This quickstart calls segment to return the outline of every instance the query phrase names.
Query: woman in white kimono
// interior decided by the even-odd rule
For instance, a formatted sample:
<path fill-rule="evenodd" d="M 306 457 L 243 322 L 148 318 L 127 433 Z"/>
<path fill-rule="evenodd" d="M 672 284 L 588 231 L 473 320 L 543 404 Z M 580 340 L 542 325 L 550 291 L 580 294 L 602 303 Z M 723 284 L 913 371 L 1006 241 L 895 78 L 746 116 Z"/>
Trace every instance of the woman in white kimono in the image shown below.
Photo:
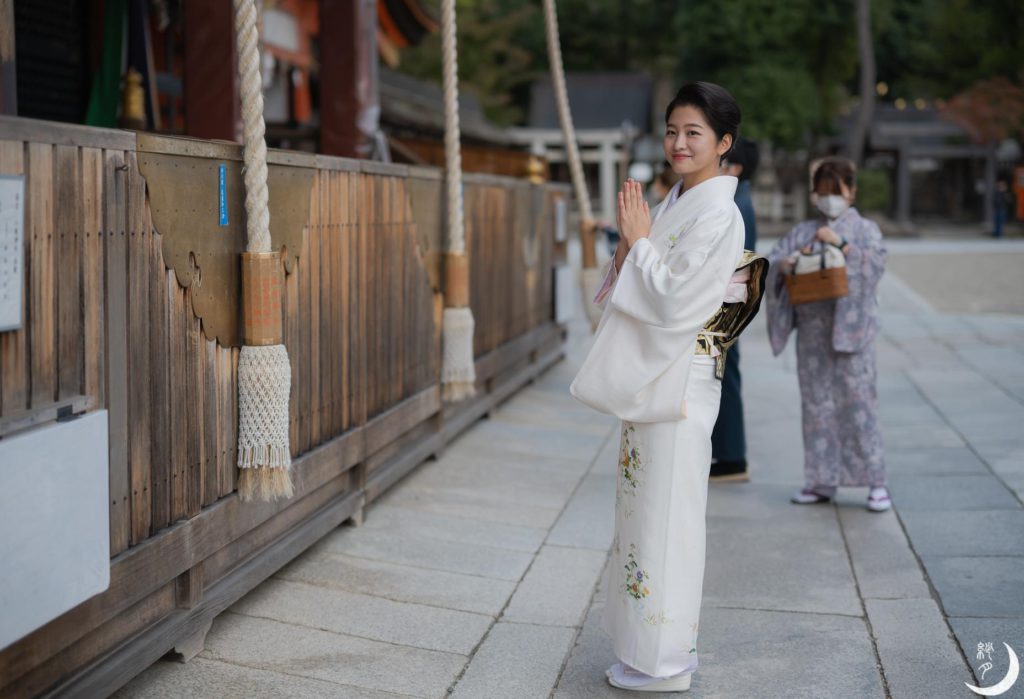
<path fill-rule="evenodd" d="M 618 216 L 621 242 L 596 301 L 606 304 L 592 347 L 570 389 L 574 396 L 591 407 L 622 419 L 616 507 L 616 531 L 612 552 L 604 624 L 620 661 L 606 672 L 613 686 L 642 691 L 678 691 L 687 689 L 698 663 L 696 647 L 705 558 L 705 514 L 711 455 L 711 435 L 719 408 L 721 387 L 716 372 L 721 334 L 705 328 L 725 302 L 732 278 L 743 253 L 744 226 L 734 200 L 737 178 L 718 175 L 720 162 L 732 148 L 740 121 L 740 109 L 725 88 L 702 82 L 685 85 L 666 109 L 665 157 L 681 180 L 651 216 L 638 183 L 628 181 L 619 195 Z"/>

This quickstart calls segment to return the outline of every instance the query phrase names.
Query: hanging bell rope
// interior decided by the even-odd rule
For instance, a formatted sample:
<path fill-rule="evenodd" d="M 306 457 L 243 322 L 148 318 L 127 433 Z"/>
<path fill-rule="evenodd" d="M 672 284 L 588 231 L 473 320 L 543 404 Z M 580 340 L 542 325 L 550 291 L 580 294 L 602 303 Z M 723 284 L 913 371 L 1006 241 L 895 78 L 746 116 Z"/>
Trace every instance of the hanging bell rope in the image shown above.
<path fill-rule="evenodd" d="M 291 497 L 293 493 L 288 429 L 291 368 L 283 337 L 281 298 L 283 286 L 283 267 L 279 252 L 273 251 L 269 227 L 268 176 L 256 9 L 255 0 L 234 0 L 236 37 L 244 136 L 244 176 L 247 242 L 242 258 L 242 297 L 243 341 L 238 364 L 239 415 L 238 438 L 239 493 L 243 500 L 271 500 Z"/>
<path fill-rule="evenodd" d="M 602 280 L 596 259 L 595 223 L 591 208 L 591 204 L 577 143 L 568 97 L 561 52 L 555 0 L 543 0 L 548 54 L 554 92 L 573 187 L 580 211 L 580 238 L 582 253 L 581 288 L 583 295 L 583 306 L 593 328 L 599 320 L 599 309 L 591 302 L 600 287 Z"/>
<path fill-rule="evenodd" d="M 445 128 L 447 246 L 445 255 L 444 296 L 445 305 L 442 321 L 442 395 L 445 401 L 459 401 L 474 395 L 476 378 L 473 351 L 474 319 L 469 304 L 469 269 L 465 249 L 462 178 L 458 105 L 456 26 L 455 0 L 442 0 L 442 17 L 443 84 Z"/>

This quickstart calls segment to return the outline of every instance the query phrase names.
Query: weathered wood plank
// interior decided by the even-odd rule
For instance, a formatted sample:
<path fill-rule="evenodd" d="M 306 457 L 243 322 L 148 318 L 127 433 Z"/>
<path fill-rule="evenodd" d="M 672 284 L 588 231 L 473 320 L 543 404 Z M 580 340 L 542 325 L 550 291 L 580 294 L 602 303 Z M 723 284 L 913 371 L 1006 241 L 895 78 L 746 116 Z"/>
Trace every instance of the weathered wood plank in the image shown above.
<path fill-rule="evenodd" d="M 131 531 L 130 508 L 130 485 L 128 467 L 128 388 L 127 384 L 128 344 L 127 295 L 128 291 L 126 230 L 127 176 L 124 169 L 126 153 L 119 151 L 104 151 L 104 198 L 103 227 L 105 235 L 106 277 L 104 304 L 106 311 L 104 323 L 106 355 L 104 369 L 109 420 L 109 447 L 110 469 L 109 475 L 111 550 L 112 557 L 128 547 Z"/>
<path fill-rule="evenodd" d="M 104 313 L 103 292 L 105 280 L 104 249 L 106 239 L 103 233 L 103 203 L 104 199 L 103 154 L 101 150 L 93 148 L 82 148 L 82 180 L 84 240 L 82 251 L 82 288 L 84 357 L 82 392 L 95 397 L 98 407 L 105 406 L 104 375 Z"/>
<path fill-rule="evenodd" d="M 41 407 L 53 402 L 57 396 L 57 369 L 56 336 L 57 306 L 54 238 L 54 193 L 53 148 L 50 144 L 30 143 L 28 147 L 26 198 L 27 219 L 25 228 L 28 241 L 28 262 L 27 267 L 29 282 L 28 320 L 30 353 L 31 389 L 30 403 L 32 407 Z"/>
<path fill-rule="evenodd" d="M 29 276 L 27 269 L 29 240 L 27 227 L 24 231 L 24 242 L 22 263 L 27 272 L 23 275 L 24 285 L 22 291 L 22 329 L 0 333 L 0 415 L 22 411 L 29 407 L 29 389 L 28 322 Z M 0 174 L 25 175 L 25 144 L 16 141 L 0 140 Z"/>
<path fill-rule="evenodd" d="M 325 441 L 326 430 L 322 423 L 325 388 L 321 373 L 321 349 L 322 333 L 321 298 L 323 281 L 320 274 L 323 239 L 323 220 L 320 213 L 318 203 L 325 190 L 322 185 L 326 173 L 318 173 L 315 177 L 311 188 L 310 217 L 304 238 L 304 255 L 300 258 L 301 272 L 308 281 L 304 286 L 303 294 L 309 309 L 309 335 L 308 344 L 305 350 L 309 365 L 309 373 L 312 380 L 309 393 L 309 402 L 306 408 L 310 413 L 310 435 L 313 444 L 319 444 Z"/>
<path fill-rule="evenodd" d="M 337 241 L 338 223 L 333 219 L 327 202 L 338 185 L 339 173 L 322 172 L 319 198 L 315 205 L 319 223 L 319 233 L 315 250 L 311 252 L 311 266 L 316 268 L 312 272 L 319 284 L 311 290 L 311 297 L 316 296 L 317 317 L 315 342 L 311 336 L 310 358 L 315 361 L 320 373 L 315 375 L 318 386 L 316 401 L 319 411 L 320 430 L 324 440 L 333 435 L 333 413 L 337 406 L 337 397 L 333 392 L 333 380 L 336 357 L 333 353 L 331 330 L 335 321 L 333 314 L 333 296 L 337 282 L 332 273 L 332 252 Z"/>
<path fill-rule="evenodd" d="M 348 183 L 355 181 L 356 173 L 335 172 L 330 174 L 331 190 L 330 226 L 324 230 L 330 238 L 329 248 L 325 246 L 321 275 L 329 275 L 325 285 L 329 291 L 329 298 L 321 298 L 321 314 L 327 313 L 326 322 L 322 322 L 321 341 L 323 349 L 320 360 L 320 365 L 327 392 L 325 403 L 328 407 L 324 419 L 330 436 L 340 434 L 344 429 L 347 406 L 345 390 L 347 382 L 345 375 L 347 347 L 342 343 L 348 314 L 345 305 L 347 297 L 345 269 L 352 231 L 347 218 Z"/>
<path fill-rule="evenodd" d="M 129 131 L 106 129 L 49 121 L 30 119 L 23 117 L 0 116 L 0 130 L 4 135 L 5 139 L 43 144 L 50 144 L 118 150 L 134 149 L 135 141 L 135 134 Z"/>
<path fill-rule="evenodd" d="M 129 413 L 128 456 L 131 499 L 131 542 L 134 546 L 150 535 L 152 503 L 151 482 L 151 390 L 152 380 L 150 360 L 150 310 L 151 250 L 152 246 L 146 213 L 145 182 L 137 167 L 135 154 L 129 152 L 126 156 L 127 172 L 127 196 L 128 296 L 127 300 L 128 330 L 131 346 L 128 356 L 128 407 Z"/>
<path fill-rule="evenodd" d="M 301 303 L 299 285 L 299 272 L 285 276 L 285 287 L 284 304 L 286 311 L 283 324 L 283 331 L 288 351 L 293 385 L 290 393 L 289 404 L 289 446 L 293 458 L 301 454 L 301 435 L 304 428 L 305 416 L 303 412 L 301 386 L 300 388 L 302 340 L 299 319 L 299 307 Z"/>
<path fill-rule="evenodd" d="M 56 277 L 57 303 L 58 310 L 56 323 L 58 380 L 57 397 L 61 398 L 82 393 L 82 376 L 84 368 L 81 280 L 81 244 L 83 237 L 82 171 L 79 148 L 73 146 L 58 145 L 54 150 L 54 215 L 55 255 L 54 270 Z"/>
<path fill-rule="evenodd" d="M 220 496 L 220 438 L 219 431 L 217 369 L 218 361 L 216 340 L 207 340 L 204 335 L 201 339 L 203 353 L 202 370 L 203 400 L 202 406 L 203 412 L 203 452 L 203 479 L 201 504 L 205 506 L 214 503 Z"/>
<path fill-rule="evenodd" d="M 354 199 L 356 195 L 353 176 L 347 173 L 339 174 L 342 206 L 336 231 L 338 236 L 341 259 L 339 276 L 335 286 L 337 297 L 339 301 L 337 322 L 340 326 L 339 364 L 340 374 L 336 383 L 334 399 L 342 414 L 341 421 L 342 431 L 349 429 L 353 424 L 352 409 L 354 355 L 352 346 L 353 324 L 357 317 L 353 311 L 354 287 L 354 271 L 358 262 L 355 258 L 355 236 L 352 224 L 355 212 Z"/>
<path fill-rule="evenodd" d="M 150 239 L 149 260 L 150 287 L 151 285 L 149 317 L 150 373 L 152 378 L 150 395 L 151 405 L 150 417 L 151 433 L 151 532 L 155 533 L 165 528 L 171 522 L 171 503 L 172 477 L 170 400 L 171 396 L 169 348 L 169 303 L 177 292 L 177 283 L 173 270 L 168 270 L 163 260 L 161 236 L 154 232 Z"/>
<path fill-rule="evenodd" d="M 65 396 L 44 408 L 39 408 L 8 413 L 0 417 L 0 438 L 36 426 L 41 425 L 54 421 L 68 413 L 73 414 L 83 413 L 95 406 L 95 399 L 91 396 L 81 395 Z"/>
<path fill-rule="evenodd" d="M 204 402 L 204 376 L 202 364 L 205 355 L 204 338 L 200 326 L 202 322 L 191 312 L 193 288 L 189 287 L 186 294 L 184 328 L 186 375 L 184 386 L 186 409 L 185 432 L 180 436 L 186 445 L 187 456 L 185 498 L 185 517 L 192 517 L 200 512 L 202 504 L 203 470 L 203 421 L 201 415 Z"/>
<path fill-rule="evenodd" d="M 353 339 L 357 354 L 354 375 L 356 379 L 354 383 L 356 410 L 353 422 L 357 425 L 364 425 L 368 418 L 370 401 L 368 384 L 371 380 L 368 360 L 369 350 L 369 326 L 367 317 L 371 307 L 369 303 L 369 221 L 372 211 L 367 204 L 366 191 L 370 186 L 370 178 L 362 174 L 356 175 L 358 191 L 357 214 L 353 227 L 356 232 L 357 244 L 355 259 L 357 274 L 355 282 L 357 310 L 356 326 L 358 330 Z"/>
<path fill-rule="evenodd" d="M 187 355 L 189 341 L 190 321 L 192 314 L 190 298 L 186 289 L 180 288 L 173 273 L 168 278 L 168 341 L 169 389 L 171 486 L 170 493 L 170 520 L 172 524 L 188 515 L 188 413 L 195 408 L 189 404 L 187 384 L 189 380 Z"/>
<path fill-rule="evenodd" d="M 220 348 L 219 389 L 221 408 L 221 427 L 223 459 L 220 480 L 222 497 L 227 496 L 234 491 L 237 475 L 236 461 L 237 437 L 237 387 L 236 383 L 237 369 L 236 350 L 229 348 Z"/>
<path fill-rule="evenodd" d="M 227 426 L 227 437 L 228 459 L 226 464 L 227 472 L 227 493 L 235 492 L 237 485 L 238 433 L 238 390 L 237 381 L 240 350 L 236 348 L 231 348 L 230 355 L 227 396 L 230 402 L 228 415 L 229 419 Z"/>

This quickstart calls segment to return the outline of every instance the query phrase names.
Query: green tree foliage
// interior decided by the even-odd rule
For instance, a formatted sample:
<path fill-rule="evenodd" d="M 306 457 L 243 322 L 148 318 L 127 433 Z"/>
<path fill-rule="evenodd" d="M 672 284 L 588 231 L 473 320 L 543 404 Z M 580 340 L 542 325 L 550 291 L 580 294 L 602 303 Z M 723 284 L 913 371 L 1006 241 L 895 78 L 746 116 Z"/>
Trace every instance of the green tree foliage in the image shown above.
<path fill-rule="evenodd" d="M 854 0 L 727 0 L 557 0 L 564 63 L 568 71 L 640 71 L 678 83 L 700 79 L 723 83 L 736 97 L 744 111 L 743 134 L 789 148 L 807 145 L 831 130 L 836 115 L 847 106 L 856 90 L 857 56 Z M 878 78 L 891 86 L 887 98 L 947 98 L 986 78 L 1000 76 L 1024 85 L 1024 11 L 1017 0 L 871 0 Z M 548 70 L 541 0 L 458 0 L 459 64 L 461 84 L 475 93 L 492 119 L 504 125 L 521 121 L 528 105 L 530 83 Z M 403 51 L 401 70 L 440 83 L 440 36 L 431 36 L 419 46 Z M 430 0 L 436 15 L 440 0 Z"/>
<path fill-rule="evenodd" d="M 988 0 L 981 2 L 966 0 L 873 0 L 879 80 L 887 82 L 890 87 L 889 97 L 918 98 L 948 98 L 987 78 L 1003 77 L 1019 85 L 1024 84 L 1024 9 L 1018 0 Z"/>
<path fill-rule="evenodd" d="M 469 89 L 480 102 L 487 116 L 497 123 L 505 125 L 520 122 L 524 118 L 527 99 L 523 99 L 529 84 L 546 65 L 544 50 L 543 20 L 540 2 L 524 2 L 520 0 L 456 0 L 459 89 Z M 425 38 L 423 42 L 402 52 L 400 70 L 418 78 L 441 84 L 442 78 L 441 32 Z M 435 17 L 440 17 L 440 0 L 433 0 L 425 3 Z"/>
<path fill-rule="evenodd" d="M 845 95 L 844 86 L 856 77 L 856 38 L 853 1 L 845 0 L 822 3 L 812 0 L 791 0 L 781 3 L 770 0 L 735 0 L 725 3 L 708 0 L 697 0 L 680 4 L 672 29 L 682 42 L 679 66 L 680 80 L 704 79 L 719 82 L 733 93 L 744 111 L 743 130 L 750 137 L 770 140 L 780 146 L 793 147 L 804 144 L 806 139 L 828 131 L 832 118 Z"/>

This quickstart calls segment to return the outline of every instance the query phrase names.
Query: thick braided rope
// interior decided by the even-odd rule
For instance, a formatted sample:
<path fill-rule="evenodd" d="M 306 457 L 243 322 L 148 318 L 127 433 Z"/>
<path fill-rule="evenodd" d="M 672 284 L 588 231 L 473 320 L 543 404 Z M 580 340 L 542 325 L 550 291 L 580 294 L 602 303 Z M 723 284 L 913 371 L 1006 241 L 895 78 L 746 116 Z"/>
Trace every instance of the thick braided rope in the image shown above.
<path fill-rule="evenodd" d="M 576 198 L 579 204 L 582 220 L 588 222 L 593 220 L 590 200 L 585 181 L 569 104 L 560 47 L 558 26 L 555 0 L 544 0 L 544 6 L 548 53 L 553 85 L 566 151 L 566 155 Z"/>
<path fill-rule="evenodd" d="M 264 346 L 242 346 L 238 366 L 238 441 L 239 493 L 242 500 L 271 500 L 293 496 L 290 468 L 291 461 L 288 437 L 288 418 L 291 369 L 286 347 L 282 344 Z M 272 253 L 269 220 L 268 174 L 257 24 L 257 12 L 254 0 L 234 0 L 240 93 L 244 132 L 244 180 L 246 201 L 247 252 Z"/>
<path fill-rule="evenodd" d="M 458 69 L 457 60 L 455 0 L 442 0 L 443 91 L 445 123 L 446 188 L 448 211 L 447 226 L 448 230 L 447 251 L 456 254 L 463 253 L 465 249 L 462 192 L 462 175 L 460 145 L 460 126 L 458 108 Z"/>
<path fill-rule="evenodd" d="M 267 151 L 264 137 L 265 129 L 259 52 L 258 47 L 257 12 L 254 0 L 234 0 L 236 31 L 238 39 L 238 64 L 241 83 L 240 88 L 244 134 L 244 162 L 245 204 L 247 216 L 247 252 L 272 252 L 269 224 Z"/>

